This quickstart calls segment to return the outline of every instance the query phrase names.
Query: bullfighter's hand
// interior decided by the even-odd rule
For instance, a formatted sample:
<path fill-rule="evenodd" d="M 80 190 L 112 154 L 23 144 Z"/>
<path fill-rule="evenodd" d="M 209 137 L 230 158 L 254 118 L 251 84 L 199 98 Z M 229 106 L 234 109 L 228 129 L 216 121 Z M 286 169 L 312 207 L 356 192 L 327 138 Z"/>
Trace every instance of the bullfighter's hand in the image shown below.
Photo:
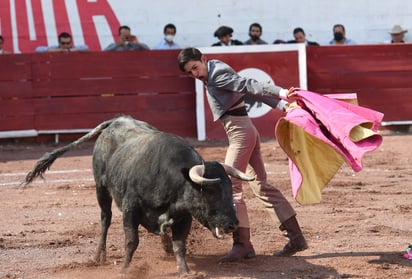
<path fill-rule="evenodd" d="M 286 96 L 289 102 L 293 102 L 297 100 L 298 98 L 298 96 L 296 92 L 297 90 L 298 92 L 299 88 L 291 87 L 288 90 L 288 92 Z"/>

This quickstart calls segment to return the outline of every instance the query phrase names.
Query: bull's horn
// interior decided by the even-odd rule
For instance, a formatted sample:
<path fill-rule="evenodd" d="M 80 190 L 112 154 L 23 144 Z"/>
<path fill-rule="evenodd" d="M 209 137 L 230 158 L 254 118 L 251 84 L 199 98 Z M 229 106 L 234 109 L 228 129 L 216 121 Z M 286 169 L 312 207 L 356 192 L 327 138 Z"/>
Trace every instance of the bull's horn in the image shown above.
<path fill-rule="evenodd" d="M 204 165 L 195 165 L 190 169 L 189 174 L 189 176 L 192 181 L 198 184 L 207 185 L 213 184 L 219 182 L 220 180 L 220 178 L 211 178 L 213 179 L 203 177 L 204 173 Z"/>
<path fill-rule="evenodd" d="M 224 168 L 226 173 L 231 176 L 245 181 L 253 181 L 255 178 L 244 173 L 229 165 L 222 163 L 221 164 Z"/>

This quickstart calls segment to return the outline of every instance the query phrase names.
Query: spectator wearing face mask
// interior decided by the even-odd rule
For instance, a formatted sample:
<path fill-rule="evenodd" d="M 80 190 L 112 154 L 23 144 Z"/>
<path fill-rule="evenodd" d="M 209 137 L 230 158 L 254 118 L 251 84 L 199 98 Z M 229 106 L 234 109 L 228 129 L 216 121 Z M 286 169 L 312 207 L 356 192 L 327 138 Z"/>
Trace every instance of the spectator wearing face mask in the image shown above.
<path fill-rule="evenodd" d="M 166 25 L 165 25 L 163 30 L 164 36 L 164 37 L 157 45 L 152 48 L 155 50 L 160 50 L 177 49 L 181 49 L 181 48 L 178 44 L 174 42 L 174 40 L 176 33 L 176 28 L 174 24 L 170 23 Z"/>
<path fill-rule="evenodd" d="M 244 42 L 245 45 L 257 45 L 266 44 L 268 43 L 260 38 L 262 34 L 262 26 L 258 23 L 254 22 L 256 23 L 252 23 L 249 28 L 249 35 L 250 39 Z"/>
<path fill-rule="evenodd" d="M 353 40 L 346 38 L 345 29 L 345 27 L 341 24 L 335 24 L 333 27 L 333 32 L 334 38 L 328 43 L 331 45 L 353 45 L 357 43 Z"/>

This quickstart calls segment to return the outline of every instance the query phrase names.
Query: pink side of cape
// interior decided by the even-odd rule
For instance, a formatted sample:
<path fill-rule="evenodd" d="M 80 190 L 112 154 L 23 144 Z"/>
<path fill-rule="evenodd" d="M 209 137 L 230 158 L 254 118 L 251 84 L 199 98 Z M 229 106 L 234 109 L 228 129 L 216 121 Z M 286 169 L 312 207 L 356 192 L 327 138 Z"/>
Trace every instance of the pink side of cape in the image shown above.
<path fill-rule="evenodd" d="M 377 130 L 383 118 L 383 114 L 373 110 L 341 101 L 315 93 L 301 90 L 297 92 L 299 105 L 306 107 L 306 110 L 299 108 L 290 109 L 283 119 L 300 127 L 307 133 L 325 142 L 342 155 L 346 162 L 351 166 L 353 170 L 358 171 L 362 170 L 362 159 L 365 154 L 378 148 L 382 141 L 382 137 L 378 134 L 364 139 L 357 142 L 352 141 L 349 135 L 352 129 L 357 126 L 362 124 L 373 131 Z M 289 158 L 289 163 L 293 194 L 295 198 L 298 194 L 303 178 L 298 168 L 303 168 L 306 166 L 297 166 Z M 327 129 L 326 135 L 314 117 Z M 281 137 L 277 130 L 276 125 L 276 137 Z"/>

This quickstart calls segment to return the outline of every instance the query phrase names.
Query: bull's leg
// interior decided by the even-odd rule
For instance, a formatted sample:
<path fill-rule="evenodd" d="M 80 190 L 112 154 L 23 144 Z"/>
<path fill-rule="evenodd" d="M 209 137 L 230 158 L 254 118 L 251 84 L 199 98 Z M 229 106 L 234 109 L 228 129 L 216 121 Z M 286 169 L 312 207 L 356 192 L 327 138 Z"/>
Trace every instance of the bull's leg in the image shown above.
<path fill-rule="evenodd" d="M 171 255 L 175 254 L 174 253 L 173 250 L 173 246 L 172 239 L 169 232 L 166 231 L 166 232 L 160 235 L 161 240 L 163 248 L 166 254 Z"/>
<path fill-rule="evenodd" d="M 179 275 L 185 275 L 189 274 L 189 269 L 185 258 L 186 254 L 186 240 L 188 236 L 190 229 L 192 221 L 192 217 L 188 216 L 180 222 L 176 224 L 172 225 L 173 250 L 174 251 L 177 263 L 177 268 Z"/>
<path fill-rule="evenodd" d="M 125 272 L 129 265 L 132 259 L 134 253 L 137 248 L 139 243 L 138 232 L 138 227 L 137 216 L 135 215 L 137 210 L 129 209 L 123 209 L 123 223 L 125 235 L 125 261 L 121 272 Z"/>
<path fill-rule="evenodd" d="M 106 187 L 101 187 L 103 186 L 96 185 L 97 200 L 101 209 L 101 235 L 95 259 L 96 263 L 104 263 L 106 260 L 106 243 L 108 230 L 110 226 L 111 222 L 112 214 L 111 208 L 112 204 L 112 198 Z"/>

